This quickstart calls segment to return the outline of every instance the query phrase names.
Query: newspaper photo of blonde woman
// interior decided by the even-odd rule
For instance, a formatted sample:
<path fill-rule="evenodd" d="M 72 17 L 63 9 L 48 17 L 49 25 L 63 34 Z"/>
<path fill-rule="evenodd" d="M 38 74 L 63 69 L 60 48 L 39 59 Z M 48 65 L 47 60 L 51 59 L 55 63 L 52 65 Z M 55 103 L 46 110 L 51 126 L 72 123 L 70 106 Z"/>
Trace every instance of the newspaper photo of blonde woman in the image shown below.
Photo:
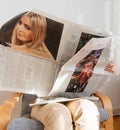
<path fill-rule="evenodd" d="M 25 14 L 19 19 L 14 28 L 12 38 L 12 47 L 13 47 L 18 50 L 21 50 L 23 52 L 29 53 L 40 56 L 52 59 L 54 59 L 52 55 L 46 46 L 44 42 L 46 35 L 47 24 L 46 19 L 45 17 L 33 12 L 28 12 Z"/>

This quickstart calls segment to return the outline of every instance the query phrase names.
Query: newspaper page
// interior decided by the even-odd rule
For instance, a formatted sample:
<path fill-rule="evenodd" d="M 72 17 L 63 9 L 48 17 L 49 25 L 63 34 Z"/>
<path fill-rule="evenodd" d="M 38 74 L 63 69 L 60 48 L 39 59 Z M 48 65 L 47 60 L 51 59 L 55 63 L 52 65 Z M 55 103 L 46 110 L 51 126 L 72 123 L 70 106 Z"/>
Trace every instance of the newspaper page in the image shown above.
<path fill-rule="evenodd" d="M 48 95 L 49 91 L 50 91 L 53 84 L 54 79 L 55 69 L 57 67 L 57 63 L 53 60 L 52 60 L 45 58 L 32 55 L 24 54 L 26 53 L 21 53 L 20 51 L 16 51 L 15 49 L 2 46 L 0 46 L 0 90 L 5 90 L 28 93 L 35 94 L 39 91 L 39 94 L 43 96 Z"/>
<path fill-rule="evenodd" d="M 28 11 L 24 11 L 12 18 L 4 24 L 3 25 L 0 30 L 0 44 L 4 45 L 5 47 L 0 46 L 0 52 L 1 54 L 0 59 L 1 73 L 2 73 L 0 77 L 0 90 L 19 92 L 25 93 L 36 94 L 40 97 L 43 96 L 48 96 L 48 94 L 51 90 L 58 74 L 58 73 L 63 65 L 72 57 L 93 37 L 97 37 L 99 38 L 107 36 L 111 34 L 102 30 L 94 29 L 81 25 L 73 23 L 69 21 L 51 15 L 45 12 L 40 11 L 40 10 L 35 9 Z M 35 44 L 33 43 L 29 43 L 28 45 L 24 45 L 20 42 L 16 47 L 16 43 L 13 44 L 14 33 L 17 25 L 21 25 L 26 29 L 30 30 L 30 27 L 28 25 L 24 24 L 23 17 L 28 15 L 32 15 L 32 12 L 33 14 L 41 16 L 47 24 L 45 33 L 46 32 L 45 36 L 42 37 L 44 41 L 42 46 L 43 50 L 39 46 L 38 48 L 39 45 L 34 46 Z M 34 36 L 40 33 L 35 33 L 38 31 L 39 27 L 36 26 L 35 30 L 33 30 L 34 34 L 33 37 Z M 24 35 L 18 32 L 18 37 L 20 38 Z M 81 40 L 81 38 L 86 41 L 81 43 L 80 38 Z M 31 38 L 29 41 L 32 42 Z M 43 53 L 47 52 L 47 54 Z M 34 45 L 31 47 L 29 46 Z M 37 47 L 37 52 L 36 50 Z"/>
<path fill-rule="evenodd" d="M 98 100 L 98 98 L 90 95 L 93 93 L 105 84 L 110 80 L 111 73 L 104 70 L 106 65 L 107 65 L 106 61 L 110 62 L 113 58 L 112 41 L 111 37 L 106 37 L 108 38 L 93 38 L 75 55 L 65 64 L 62 66 L 61 71 L 60 71 L 51 91 L 47 97 L 41 97 L 37 98 L 34 102 L 29 105 L 31 106 L 38 105 L 42 104 L 58 102 L 62 102 L 76 100 L 76 99 L 81 98 L 92 100 Z"/>
<path fill-rule="evenodd" d="M 82 49 L 65 64 L 63 66 L 58 76 L 52 89 L 50 93 L 50 95 L 55 95 L 58 93 L 66 91 L 67 92 L 83 93 L 84 92 L 89 96 L 105 84 L 109 79 L 111 75 L 111 73 L 104 70 L 106 65 L 107 65 L 106 60 L 108 63 L 113 59 L 112 46 L 112 41 L 111 37 L 106 37 L 108 38 L 92 38 Z"/>
<path fill-rule="evenodd" d="M 28 11 L 26 11 L 22 12 L 14 17 L 12 18 L 4 24 L 3 25 L 0 30 L 0 44 L 4 46 L 0 46 L 0 52 L 1 54 L 0 59 L 1 73 L 2 73 L 0 77 L 0 90 L 26 93 L 39 95 L 42 96 L 47 96 L 50 91 L 51 90 L 56 77 L 59 70 L 60 63 L 59 62 L 58 57 L 59 46 L 60 46 L 64 28 L 66 21 L 63 20 L 47 14 L 43 12 L 36 9 Z M 25 38 L 25 32 L 30 32 L 31 30 L 32 38 L 27 41 L 26 42 L 25 40 L 26 44 L 22 44 Z M 35 21 L 36 21 L 40 22 L 39 17 L 45 22 L 41 24 L 36 22 Z M 28 23 L 24 20 L 27 19 Z M 32 17 L 32 20 L 28 19 Z M 41 28 L 42 24 L 44 27 Z M 33 21 L 35 22 L 33 23 L 30 22 Z M 34 28 L 31 26 L 34 25 Z M 36 18 L 37 20 L 34 21 Z"/>

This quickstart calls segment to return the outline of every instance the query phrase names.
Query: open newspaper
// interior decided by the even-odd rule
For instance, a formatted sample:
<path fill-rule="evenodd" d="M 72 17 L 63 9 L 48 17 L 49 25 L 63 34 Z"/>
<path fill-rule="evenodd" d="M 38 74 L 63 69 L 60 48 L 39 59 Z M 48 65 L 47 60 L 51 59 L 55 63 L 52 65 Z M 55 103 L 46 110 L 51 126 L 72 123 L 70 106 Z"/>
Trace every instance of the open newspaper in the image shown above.
<path fill-rule="evenodd" d="M 29 105 L 33 106 L 36 105 L 49 103 L 60 102 L 71 101 L 76 99 L 81 98 L 92 100 L 98 100 L 98 98 L 90 95 L 93 93 L 101 87 L 105 85 L 110 79 L 111 73 L 104 70 L 106 65 L 106 61 L 111 61 L 113 57 L 113 55 L 111 52 L 111 38 L 92 38 L 83 48 L 66 63 L 63 65 L 60 71 L 54 84 L 52 89 L 47 97 L 41 97 L 37 98 L 34 102 Z"/>
<path fill-rule="evenodd" d="M 69 95 L 72 93 L 76 95 L 81 95 L 81 97 L 88 98 L 94 92 L 104 85 L 107 81 L 108 82 L 111 75 L 110 73 L 104 71 L 105 66 L 113 59 L 112 41 L 111 34 L 97 29 L 93 29 L 77 24 L 71 22 L 57 17 L 52 16 L 44 12 L 36 10 L 32 10 L 32 12 L 36 13 L 37 15 L 41 15 L 45 17 L 47 22 L 47 31 L 45 41 L 44 41 L 46 46 L 52 55 L 53 59 L 48 58 L 41 55 L 35 55 L 38 53 L 29 53 L 27 48 L 27 51 L 21 51 L 26 49 L 25 48 L 21 49 L 13 47 L 11 39 L 13 34 L 14 28 L 17 23 L 22 17 L 31 11 L 28 11 L 22 13 L 16 16 L 8 21 L 1 27 L 0 32 L 0 74 L 1 72 L 0 79 L 0 91 L 8 91 L 19 92 L 24 93 L 35 94 L 40 97 L 36 104 L 41 104 L 48 103 L 48 99 L 52 98 L 51 102 L 56 102 L 65 101 L 65 94 L 69 94 L 68 95 L 66 100 L 73 100 L 79 96 L 74 96 L 70 97 Z"/>

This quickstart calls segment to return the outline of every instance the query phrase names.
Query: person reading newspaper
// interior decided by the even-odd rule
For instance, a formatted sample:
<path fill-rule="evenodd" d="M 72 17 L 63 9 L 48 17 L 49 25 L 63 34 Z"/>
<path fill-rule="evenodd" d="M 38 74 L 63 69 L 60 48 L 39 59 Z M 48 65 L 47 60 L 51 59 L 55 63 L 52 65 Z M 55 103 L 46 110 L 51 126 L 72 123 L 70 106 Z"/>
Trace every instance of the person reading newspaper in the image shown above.
<path fill-rule="evenodd" d="M 68 101 L 64 103 L 54 103 L 43 105 L 33 106 L 32 109 L 31 114 L 31 118 L 33 118 L 41 122 L 44 126 L 44 130 L 73 130 L 73 122 L 75 126 L 75 130 L 89 130 L 87 129 L 94 130 L 99 130 L 99 114 L 98 110 L 96 106 L 92 101 L 85 99 L 79 99 L 72 101 Z M 52 59 L 54 58 L 47 48 L 44 43 L 44 41 L 46 34 L 46 21 L 44 17 L 37 14 L 33 12 L 29 12 L 25 14 L 18 20 L 18 21 L 14 29 L 12 39 L 12 45 L 15 49 L 20 50 L 27 53 L 30 53 Z M 105 70 L 112 73 L 115 71 L 114 62 L 112 61 L 106 66 Z M 10 130 L 10 128 L 6 129 Z M 94 121 L 94 126 L 93 124 Z"/>

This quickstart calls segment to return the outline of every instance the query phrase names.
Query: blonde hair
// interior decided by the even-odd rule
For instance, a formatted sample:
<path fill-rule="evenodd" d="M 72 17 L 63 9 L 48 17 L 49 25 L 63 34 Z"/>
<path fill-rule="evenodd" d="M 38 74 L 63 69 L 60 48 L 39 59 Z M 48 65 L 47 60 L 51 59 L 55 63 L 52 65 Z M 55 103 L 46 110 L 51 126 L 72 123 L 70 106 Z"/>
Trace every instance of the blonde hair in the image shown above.
<path fill-rule="evenodd" d="M 44 45 L 46 49 L 46 47 L 44 43 L 44 42 L 46 35 L 47 25 L 46 18 L 36 13 L 32 12 L 28 12 L 22 16 L 27 16 L 29 17 L 32 24 L 32 29 L 31 27 L 32 35 L 32 42 L 25 45 L 28 46 L 26 47 L 32 48 L 37 50 L 41 48 L 40 47 L 44 48 Z M 15 45 L 21 45 L 22 43 L 17 39 L 16 34 L 16 25 L 13 31 L 12 40 L 12 44 Z"/>

